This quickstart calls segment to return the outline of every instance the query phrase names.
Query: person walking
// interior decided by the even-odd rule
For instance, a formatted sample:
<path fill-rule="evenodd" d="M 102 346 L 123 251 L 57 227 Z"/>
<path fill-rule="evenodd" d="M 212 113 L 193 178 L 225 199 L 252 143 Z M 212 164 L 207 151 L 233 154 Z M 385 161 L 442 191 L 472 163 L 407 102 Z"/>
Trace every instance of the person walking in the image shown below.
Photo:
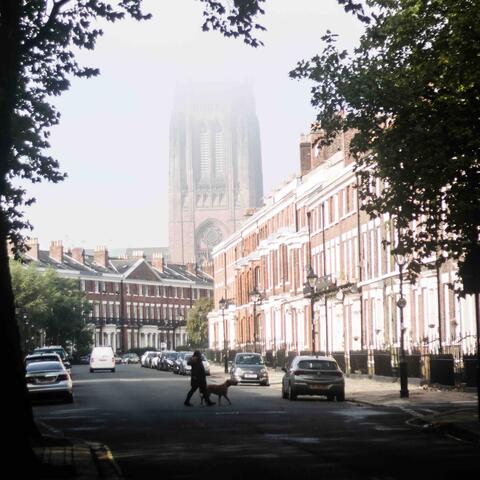
<path fill-rule="evenodd" d="M 200 351 L 196 350 L 192 356 L 188 361 L 187 364 L 191 366 L 191 388 L 188 393 L 186 399 L 184 403 L 185 406 L 193 406 L 190 402 L 191 398 L 198 388 L 203 395 L 208 406 L 216 404 L 210 400 L 209 395 L 207 389 L 206 374 L 202 360 L 202 355 Z"/>

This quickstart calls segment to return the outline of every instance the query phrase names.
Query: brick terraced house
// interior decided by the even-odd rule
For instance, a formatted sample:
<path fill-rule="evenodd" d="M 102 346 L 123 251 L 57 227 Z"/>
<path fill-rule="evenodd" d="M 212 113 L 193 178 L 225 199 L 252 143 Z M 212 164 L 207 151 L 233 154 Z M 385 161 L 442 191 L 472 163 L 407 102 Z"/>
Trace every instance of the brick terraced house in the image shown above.
<path fill-rule="evenodd" d="M 473 295 L 463 299 L 454 294 L 455 264 L 447 263 L 437 270 L 433 260 L 426 262 L 415 286 L 400 277 L 399 267 L 384 240 L 395 243 L 395 235 L 389 215 L 372 220 L 358 209 L 357 180 L 348 148 L 351 137 L 348 133 L 341 135 L 329 147 L 318 147 L 318 133 L 302 136 L 300 145 L 301 175 L 291 179 L 267 197 L 265 206 L 257 211 L 236 232 L 213 249 L 215 310 L 209 315 L 209 334 L 210 348 L 219 351 L 257 350 L 265 354 L 270 361 L 284 360 L 298 352 L 314 351 L 331 353 L 347 372 L 394 375 L 397 367 L 402 334 L 409 364 L 409 376 L 430 377 L 435 361 L 445 359 L 457 374 L 474 353 L 476 328 Z M 397 305 L 400 295 L 401 279 L 405 305 L 401 308 Z M 308 275 L 313 279 L 314 297 L 308 282 Z"/>
<path fill-rule="evenodd" d="M 53 269 L 62 277 L 78 280 L 93 308 L 88 322 L 91 326 L 95 346 L 107 345 L 113 347 L 114 351 L 125 352 L 132 348 L 150 347 L 158 349 L 165 347 L 170 349 L 186 344 L 188 340 L 185 325 L 188 311 L 197 299 L 203 297 L 211 297 L 213 286 L 211 272 L 199 271 L 194 263 L 185 265 L 167 264 L 161 253 L 154 253 L 149 262 L 142 251 L 136 251 L 127 258 L 110 258 L 106 247 L 97 247 L 92 255 L 87 255 L 82 247 L 65 250 L 61 241 L 52 242 L 48 251 L 40 249 L 37 239 L 31 239 L 24 259 L 29 263 L 33 263 L 40 270 Z"/>

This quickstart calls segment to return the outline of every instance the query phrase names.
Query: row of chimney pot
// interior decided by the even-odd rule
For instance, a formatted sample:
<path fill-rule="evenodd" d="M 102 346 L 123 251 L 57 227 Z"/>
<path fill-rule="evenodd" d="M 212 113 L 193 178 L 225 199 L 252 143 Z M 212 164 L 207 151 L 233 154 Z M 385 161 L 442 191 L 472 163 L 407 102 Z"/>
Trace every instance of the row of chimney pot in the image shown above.
<path fill-rule="evenodd" d="M 97 246 L 94 251 L 93 260 L 94 264 L 107 269 L 109 265 L 109 257 L 107 248 L 104 246 Z M 61 263 L 63 262 L 64 252 L 62 241 L 52 241 L 49 250 L 49 257 L 55 261 Z M 39 243 L 37 238 L 32 238 L 27 242 L 28 250 L 28 255 L 33 259 L 37 261 L 39 260 Z M 83 265 L 85 264 L 85 250 L 80 247 L 76 247 L 66 253 L 70 256 L 77 262 Z M 165 261 L 163 256 L 161 253 L 155 252 L 152 257 L 152 266 L 163 273 L 165 266 Z M 144 251 L 138 250 L 133 252 L 133 258 L 137 259 L 141 258 L 145 258 Z M 195 264 L 187 264 L 187 270 L 192 273 L 195 273 Z"/>

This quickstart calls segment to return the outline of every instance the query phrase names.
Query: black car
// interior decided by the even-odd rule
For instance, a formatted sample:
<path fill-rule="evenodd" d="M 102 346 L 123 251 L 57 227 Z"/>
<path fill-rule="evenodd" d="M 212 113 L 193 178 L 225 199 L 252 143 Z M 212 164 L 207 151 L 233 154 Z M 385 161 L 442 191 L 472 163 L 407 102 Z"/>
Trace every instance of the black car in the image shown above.
<path fill-rule="evenodd" d="M 177 360 L 179 353 L 177 352 L 168 352 L 163 359 L 163 369 L 167 371 L 174 371 L 175 365 L 175 361 Z"/>

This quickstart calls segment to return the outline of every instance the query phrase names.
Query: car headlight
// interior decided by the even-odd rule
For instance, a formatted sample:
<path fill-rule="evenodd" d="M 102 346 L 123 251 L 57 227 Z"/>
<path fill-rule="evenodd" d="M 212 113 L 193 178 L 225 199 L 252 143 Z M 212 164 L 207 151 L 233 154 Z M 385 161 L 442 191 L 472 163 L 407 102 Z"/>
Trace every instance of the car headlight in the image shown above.
<path fill-rule="evenodd" d="M 240 374 L 244 372 L 243 371 L 241 368 L 236 367 L 234 370 L 235 375 L 236 374 Z"/>
<path fill-rule="evenodd" d="M 263 367 L 260 371 L 261 374 L 266 374 L 267 372 L 268 371 L 264 368 Z"/>

